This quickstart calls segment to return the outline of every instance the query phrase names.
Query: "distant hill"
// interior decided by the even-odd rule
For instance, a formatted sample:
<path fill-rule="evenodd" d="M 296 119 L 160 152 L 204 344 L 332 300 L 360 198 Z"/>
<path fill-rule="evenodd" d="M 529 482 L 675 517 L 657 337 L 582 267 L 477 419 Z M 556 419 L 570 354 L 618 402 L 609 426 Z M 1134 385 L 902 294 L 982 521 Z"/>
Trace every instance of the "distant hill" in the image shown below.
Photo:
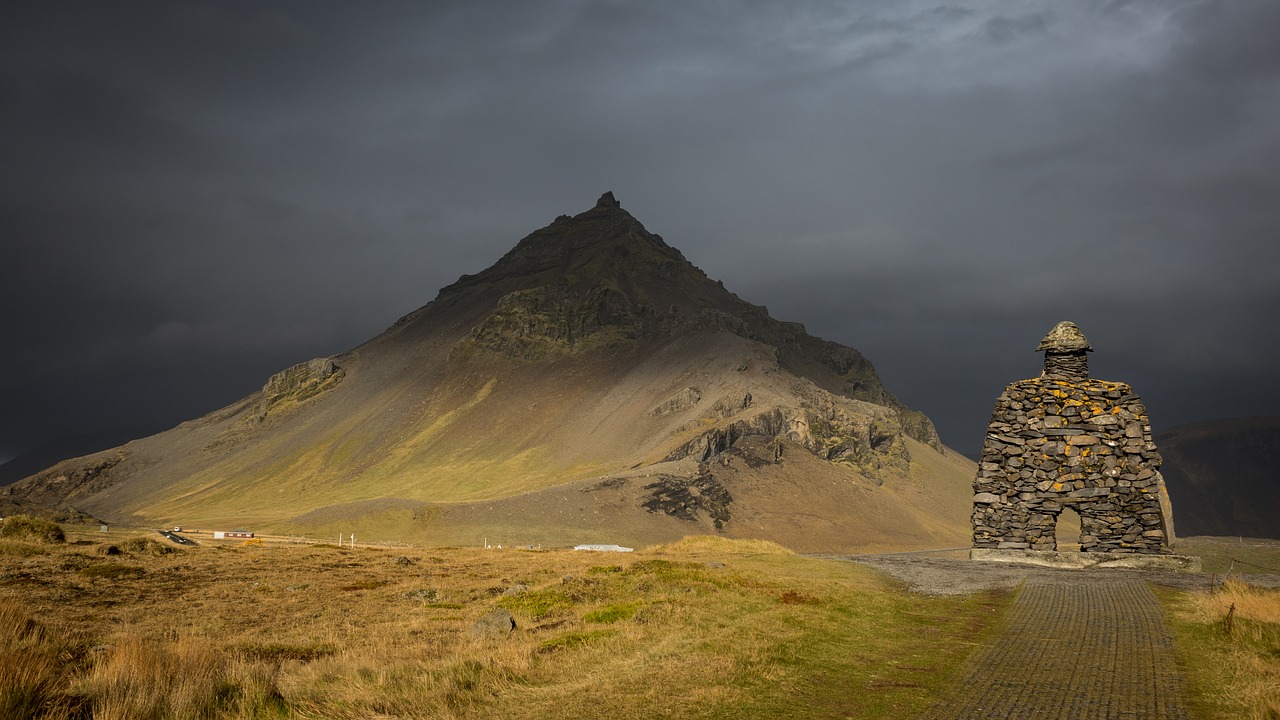
<path fill-rule="evenodd" d="M 147 432 L 140 430 L 113 430 L 97 433 L 76 435 L 49 442 L 26 452 L 0 465 L 0 486 L 8 485 L 46 468 L 64 459 L 86 455 L 117 446 L 131 439 L 144 436 Z"/>
<path fill-rule="evenodd" d="M 1177 532 L 1180 536 L 1203 535 L 1235 536 L 1280 539 L 1280 417 L 1249 417 L 1201 422 L 1175 427 L 1156 433 L 1154 439 L 1165 461 L 1162 469 L 1172 501 Z"/>
<path fill-rule="evenodd" d="M 427 543 L 478 543 L 488 538 L 510 543 L 661 542 L 694 532 L 771 539 L 800 550 L 967 546 L 973 462 L 944 449 L 928 417 L 904 406 L 882 385 L 872 364 L 854 349 L 809 335 L 801 324 L 779 321 L 712 280 L 605 194 L 593 208 L 536 230 L 485 271 L 463 277 L 380 335 L 349 352 L 296 365 L 270 378 L 259 392 L 163 433 L 52 467 L 0 492 L 2 507 L 72 507 L 112 522 L 257 529 L 329 536 L 339 531 Z"/>

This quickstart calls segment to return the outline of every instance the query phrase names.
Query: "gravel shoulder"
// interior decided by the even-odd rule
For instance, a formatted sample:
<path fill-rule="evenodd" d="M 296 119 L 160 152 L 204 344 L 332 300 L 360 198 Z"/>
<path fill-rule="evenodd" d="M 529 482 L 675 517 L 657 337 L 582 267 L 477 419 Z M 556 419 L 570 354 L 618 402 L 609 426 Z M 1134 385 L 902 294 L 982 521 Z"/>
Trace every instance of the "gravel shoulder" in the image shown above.
<path fill-rule="evenodd" d="M 1112 568 L 1077 569 L 1059 569 L 1027 564 L 979 561 L 949 557 L 928 557 L 923 552 L 873 555 L 821 555 L 828 558 L 846 560 L 878 569 L 901 582 L 911 591 L 924 594 L 943 595 L 966 594 L 992 589 L 1013 589 L 1029 579 L 1050 583 L 1090 583 L 1124 580 L 1138 580 L 1181 590 L 1208 590 L 1223 582 L 1223 575 L 1211 573 L 1190 573 Z M 1259 587 L 1280 587 L 1280 575 L 1231 575 Z"/>

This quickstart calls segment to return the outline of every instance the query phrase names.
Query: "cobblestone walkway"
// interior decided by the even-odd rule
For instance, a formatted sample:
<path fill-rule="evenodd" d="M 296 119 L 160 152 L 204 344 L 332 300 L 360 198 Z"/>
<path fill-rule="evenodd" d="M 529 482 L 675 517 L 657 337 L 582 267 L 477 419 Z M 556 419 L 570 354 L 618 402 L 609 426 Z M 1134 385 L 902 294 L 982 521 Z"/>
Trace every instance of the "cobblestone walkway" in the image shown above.
<path fill-rule="evenodd" d="M 1069 720 L 1189 720 L 1181 677 L 1175 668 L 1171 640 L 1156 598 L 1144 582 L 1133 580 L 1088 580 L 1067 574 L 1062 578 L 1030 578 L 1009 612 L 1003 632 L 973 656 L 965 675 L 948 698 L 925 711 L 920 720 L 1058 719 Z"/>

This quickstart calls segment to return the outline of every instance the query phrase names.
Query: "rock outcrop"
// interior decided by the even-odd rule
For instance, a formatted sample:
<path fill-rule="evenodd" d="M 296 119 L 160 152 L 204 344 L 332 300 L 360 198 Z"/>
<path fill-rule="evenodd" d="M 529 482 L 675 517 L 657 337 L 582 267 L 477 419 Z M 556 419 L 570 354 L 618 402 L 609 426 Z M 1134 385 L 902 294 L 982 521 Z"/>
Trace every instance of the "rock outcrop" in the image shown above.
<path fill-rule="evenodd" d="M 291 367 L 270 377 L 261 391 L 259 399 L 250 418 L 250 422 L 262 422 L 271 412 L 277 412 L 300 403 L 329 389 L 341 382 L 345 372 L 331 358 L 317 358 Z"/>

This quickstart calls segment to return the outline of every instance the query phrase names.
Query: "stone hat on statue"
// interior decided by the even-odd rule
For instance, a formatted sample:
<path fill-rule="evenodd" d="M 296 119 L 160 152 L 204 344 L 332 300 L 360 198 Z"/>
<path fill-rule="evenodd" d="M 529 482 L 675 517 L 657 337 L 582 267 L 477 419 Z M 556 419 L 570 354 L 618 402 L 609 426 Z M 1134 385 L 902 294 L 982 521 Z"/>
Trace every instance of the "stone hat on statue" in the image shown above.
<path fill-rule="evenodd" d="M 1052 353 L 1069 353 L 1090 352 L 1094 350 L 1080 329 L 1071 321 L 1061 321 L 1038 343 L 1037 351 L 1044 351 Z"/>

